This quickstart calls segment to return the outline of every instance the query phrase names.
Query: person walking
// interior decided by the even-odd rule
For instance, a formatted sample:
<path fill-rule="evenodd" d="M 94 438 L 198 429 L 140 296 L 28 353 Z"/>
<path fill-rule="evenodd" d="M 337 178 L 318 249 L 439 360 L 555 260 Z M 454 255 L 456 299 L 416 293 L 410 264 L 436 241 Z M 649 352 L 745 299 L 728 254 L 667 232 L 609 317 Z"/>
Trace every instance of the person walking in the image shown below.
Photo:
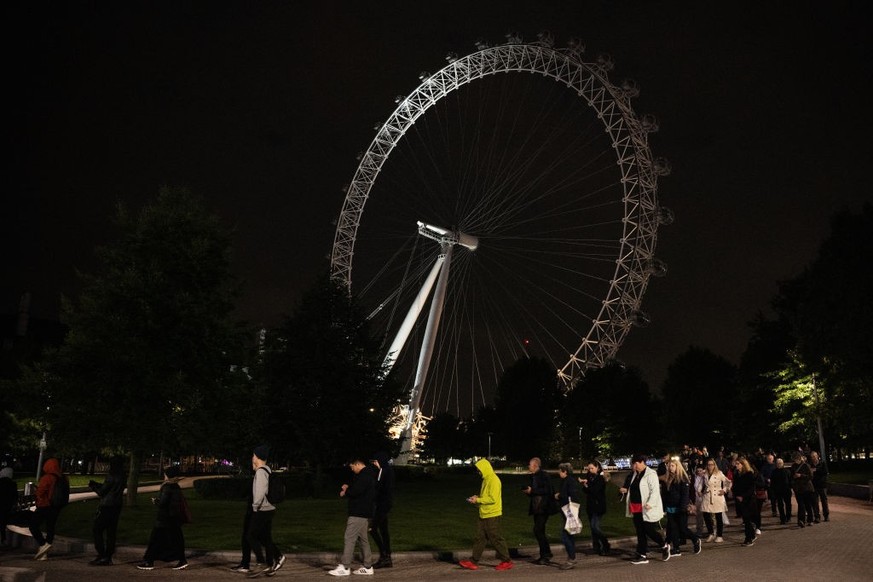
<path fill-rule="evenodd" d="M 828 484 L 828 470 L 826 462 L 820 458 L 818 451 L 811 451 L 810 456 L 809 463 L 813 473 L 812 478 L 812 482 L 815 492 L 813 508 L 814 514 L 814 523 L 819 523 L 822 518 L 827 523 L 829 520 L 829 509 L 827 492 Z"/>
<path fill-rule="evenodd" d="M 252 489 L 252 515 L 249 522 L 248 536 L 250 546 L 258 556 L 263 550 L 265 557 L 264 567 L 259 570 L 252 570 L 247 576 L 252 577 L 257 577 L 261 575 L 272 576 L 281 568 L 285 561 L 285 557 L 279 550 L 272 537 L 272 526 L 276 511 L 276 507 L 271 502 L 268 495 L 270 481 L 273 477 L 271 469 L 267 463 L 269 455 L 269 447 L 265 445 L 259 445 L 253 449 L 252 466 L 254 473 Z"/>
<path fill-rule="evenodd" d="M 792 486 L 798 506 L 797 511 L 798 526 L 802 528 L 813 525 L 814 515 L 813 504 L 814 506 L 815 490 L 812 481 L 812 469 L 806 462 L 804 455 L 799 450 L 792 455 L 793 464 L 791 468 L 792 480 Z"/>
<path fill-rule="evenodd" d="M 350 484 L 343 484 L 339 496 L 348 499 L 348 515 L 344 537 L 344 548 L 340 564 L 334 569 L 327 572 L 333 576 L 346 576 L 352 573 L 359 575 L 372 575 L 374 571 L 372 567 L 372 555 L 368 537 L 369 522 L 373 517 L 375 511 L 376 495 L 376 482 L 373 472 L 367 468 L 367 464 L 362 457 L 356 457 L 348 464 L 354 476 Z M 361 547 L 363 563 L 361 568 L 351 571 L 351 565 L 355 548 L 358 543 Z"/>
<path fill-rule="evenodd" d="M 246 509 L 243 521 L 241 539 L 241 558 L 238 564 L 230 568 L 231 571 L 242 573 L 248 573 L 252 571 L 251 559 L 253 550 L 249 535 L 252 517 L 254 513 L 253 505 L 254 499 L 254 475 L 252 475 L 252 484 L 248 488 L 248 493 L 246 501 Z M 256 566 L 260 566 L 265 563 L 264 549 L 259 545 L 255 552 Z"/>
<path fill-rule="evenodd" d="M 604 473 L 602 464 L 595 459 L 590 461 L 586 467 L 587 473 L 584 479 L 580 479 L 586 498 L 585 505 L 591 531 L 593 549 L 600 555 L 608 555 L 611 548 L 608 540 L 601 528 L 601 521 L 607 510 L 606 497 L 606 487 L 608 474 Z"/>
<path fill-rule="evenodd" d="M 395 477 L 392 461 L 387 452 L 381 451 L 375 454 L 371 462 L 377 471 L 376 480 L 376 496 L 375 513 L 370 531 L 379 551 L 379 559 L 372 566 L 376 569 L 393 567 L 391 551 L 388 516 L 393 506 Z"/>
<path fill-rule="evenodd" d="M 725 495 L 730 490 L 731 482 L 719 468 L 716 461 L 710 457 L 706 464 L 706 479 L 703 500 L 701 504 L 708 537 L 705 542 L 723 543 L 724 517 L 727 505 Z M 715 533 L 713 529 L 713 519 L 715 523 Z"/>
<path fill-rule="evenodd" d="M 97 553 L 97 557 L 88 563 L 94 566 L 109 566 L 113 565 L 112 558 L 116 548 L 116 540 L 118 524 L 123 505 L 123 495 L 125 487 L 125 478 L 123 472 L 123 459 L 119 457 L 110 458 L 108 473 L 102 484 L 93 480 L 89 481 L 89 488 L 98 495 L 99 502 L 92 529 L 95 549 Z"/>
<path fill-rule="evenodd" d="M 7 546 L 7 526 L 18 502 L 18 492 L 16 483 L 13 479 L 14 473 L 12 467 L 4 467 L 0 472 L 0 545 Z"/>
<path fill-rule="evenodd" d="M 704 514 L 702 507 L 704 497 L 704 493 L 706 485 L 706 466 L 704 460 L 702 464 L 696 465 L 695 472 L 692 482 L 692 487 L 694 491 L 694 505 L 695 509 L 694 513 L 695 519 L 695 534 L 699 536 L 703 536 L 705 531 Z"/>
<path fill-rule="evenodd" d="M 776 469 L 775 457 L 772 453 L 768 453 L 765 458 L 759 470 L 760 474 L 763 479 L 767 489 L 767 498 L 770 502 L 770 509 L 772 518 L 777 516 L 777 503 L 775 494 L 772 487 L 772 476 Z"/>
<path fill-rule="evenodd" d="M 564 507 L 572 501 L 576 503 L 580 503 L 576 481 L 573 476 L 572 464 L 564 462 L 558 466 L 559 476 L 561 479 L 559 491 L 554 494 L 558 507 Z M 572 569 L 576 564 L 576 555 L 575 536 L 566 530 L 567 517 L 562 511 L 561 515 L 562 519 L 561 538 L 567 554 L 567 561 L 560 568 L 564 570 Z"/>
<path fill-rule="evenodd" d="M 510 570 L 513 566 L 506 542 L 501 533 L 502 499 L 502 484 L 488 460 L 480 459 L 475 466 L 482 480 L 479 494 L 468 497 L 466 501 L 478 507 L 477 531 L 474 540 L 471 558 L 459 561 L 458 565 L 465 569 L 477 570 L 487 541 L 494 549 L 500 561 L 495 569 L 499 571 Z"/>
<path fill-rule="evenodd" d="M 746 457 L 740 456 L 734 462 L 734 477 L 732 488 L 736 505 L 744 526 L 744 536 L 743 547 L 749 547 L 754 545 L 756 538 L 756 529 L 761 520 L 758 501 L 756 497 L 756 488 L 757 474 Z"/>
<path fill-rule="evenodd" d="M 151 500 L 156 507 L 156 518 L 143 559 L 136 567 L 141 570 L 154 570 L 154 560 L 170 562 L 176 561 L 175 570 L 181 570 L 187 568 L 188 564 L 185 554 L 185 545 L 182 525 L 187 520 L 182 506 L 186 504 L 179 482 L 181 478 L 181 472 L 177 466 L 170 466 L 164 472 L 164 480 L 159 490 L 159 495 Z"/>
<path fill-rule="evenodd" d="M 777 458 L 775 462 L 776 467 L 771 476 L 771 487 L 776 503 L 780 524 L 784 525 L 791 521 L 792 517 L 791 496 L 791 487 L 792 477 L 790 468 L 785 466 L 783 459 Z"/>
<path fill-rule="evenodd" d="M 698 536 L 688 528 L 688 507 L 691 502 L 691 493 L 692 489 L 690 480 L 682 464 L 677 460 L 670 460 L 667 466 L 667 472 L 663 478 L 664 486 L 662 490 L 663 502 L 667 519 L 667 538 L 671 547 L 671 556 L 681 556 L 681 539 L 691 539 L 693 547 L 693 552 L 698 555 L 701 551 L 702 545 Z"/>
<path fill-rule="evenodd" d="M 30 532 L 38 548 L 34 560 L 45 560 L 54 540 L 56 523 L 62 508 L 68 500 L 69 484 L 68 478 L 62 472 L 57 458 L 50 458 L 43 464 L 43 473 L 38 483 L 35 495 L 35 510 L 32 515 L 30 525 Z M 67 492 L 67 499 L 62 502 L 58 502 L 55 492 L 58 487 L 65 487 Z M 45 537 L 40 529 L 44 523 L 46 527 Z"/>
<path fill-rule="evenodd" d="M 662 558 L 665 562 L 670 559 L 670 548 L 660 533 L 660 529 L 657 524 L 664 515 L 663 506 L 661 498 L 659 480 L 656 472 L 646 465 L 647 456 L 638 454 L 633 457 L 631 466 L 633 471 L 628 488 L 621 488 L 621 493 L 625 494 L 626 506 L 626 516 L 632 518 L 637 537 L 636 557 L 630 562 L 636 565 L 648 563 L 647 552 L 647 537 L 655 542 L 662 551 Z"/>
<path fill-rule="evenodd" d="M 553 556 L 551 551 L 546 532 L 546 525 L 550 515 L 557 512 L 553 488 L 549 476 L 542 468 L 540 458 L 534 457 L 529 460 L 528 469 L 530 476 L 530 483 L 523 491 L 529 498 L 529 515 L 533 517 L 533 533 L 538 543 L 539 549 L 539 557 L 531 562 L 540 565 L 549 565 Z"/>

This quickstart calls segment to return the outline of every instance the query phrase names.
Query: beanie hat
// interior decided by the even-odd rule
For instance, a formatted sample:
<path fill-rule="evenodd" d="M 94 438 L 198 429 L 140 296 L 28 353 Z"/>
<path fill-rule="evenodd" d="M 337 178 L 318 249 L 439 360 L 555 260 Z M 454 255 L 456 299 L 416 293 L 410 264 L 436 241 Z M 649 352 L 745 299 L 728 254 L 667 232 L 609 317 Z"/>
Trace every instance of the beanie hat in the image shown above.
<path fill-rule="evenodd" d="M 269 448 L 265 443 L 254 448 L 253 452 L 255 456 L 262 460 L 267 461 L 269 453 Z"/>

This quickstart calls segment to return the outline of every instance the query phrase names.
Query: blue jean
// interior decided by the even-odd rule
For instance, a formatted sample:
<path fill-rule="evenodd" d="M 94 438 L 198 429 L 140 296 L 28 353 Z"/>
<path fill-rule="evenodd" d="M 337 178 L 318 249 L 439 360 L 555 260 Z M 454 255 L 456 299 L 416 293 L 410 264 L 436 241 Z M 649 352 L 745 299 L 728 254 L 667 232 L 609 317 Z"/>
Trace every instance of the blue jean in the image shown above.
<path fill-rule="evenodd" d="M 594 549 L 599 552 L 608 551 L 609 547 L 608 539 L 603 532 L 600 526 L 602 515 L 600 514 L 589 514 L 589 523 L 591 528 L 592 544 Z"/>
<path fill-rule="evenodd" d="M 564 545 L 567 555 L 569 560 L 576 560 L 576 555 L 575 540 L 574 535 L 569 533 L 565 528 L 566 522 L 567 521 L 566 516 L 562 513 L 561 515 L 562 519 L 561 540 Z"/>

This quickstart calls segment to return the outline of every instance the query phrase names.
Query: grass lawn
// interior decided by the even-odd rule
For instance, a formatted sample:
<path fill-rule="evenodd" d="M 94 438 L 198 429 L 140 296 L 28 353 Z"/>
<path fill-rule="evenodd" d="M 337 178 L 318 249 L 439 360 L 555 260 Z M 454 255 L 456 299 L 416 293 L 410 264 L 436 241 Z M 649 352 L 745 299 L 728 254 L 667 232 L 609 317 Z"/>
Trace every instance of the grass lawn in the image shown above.
<path fill-rule="evenodd" d="M 394 551 L 426 550 L 443 551 L 466 549 L 471 546 L 477 515 L 477 509 L 464 500 L 479 491 L 480 479 L 471 473 L 439 474 L 428 480 L 402 481 L 397 483 L 390 523 Z M 274 538 L 285 552 L 341 551 L 346 518 L 347 501 L 338 497 L 334 499 L 286 499 L 279 507 L 273 526 Z M 235 550 L 239 548 L 245 502 L 204 500 L 192 490 L 185 490 L 195 521 L 185 527 L 186 546 L 190 548 L 213 550 Z M 520 490 L 528 481 L 528 475 L 499 475 L 503 483 L 503 532 L 510 547 L 536 545 L 532 530 L 532 520 L 527 514 L 528 498 Z M 156 510 L 149 502 L 150 494 L 141 494 L 139 505 L 123 509 L 118 536 L 120 545 L 146 545 Z M 90 540 L 96 501 L 71 503 L 62 513 L 58 525 L 58 534 Z M 610 507 L 601 525 L 609 537 L 632 535 L 632 521 L 624 516 L 624 506 L 618 502 L 619 496 L 616 485 L 610 482 L 607 497 Z M 552 543 L 560 543 L 561 518 L 557 514 L 548 521 L 548 532 Z M 587 524 L 577 539 L 588 541 L 590 533 Z"/>

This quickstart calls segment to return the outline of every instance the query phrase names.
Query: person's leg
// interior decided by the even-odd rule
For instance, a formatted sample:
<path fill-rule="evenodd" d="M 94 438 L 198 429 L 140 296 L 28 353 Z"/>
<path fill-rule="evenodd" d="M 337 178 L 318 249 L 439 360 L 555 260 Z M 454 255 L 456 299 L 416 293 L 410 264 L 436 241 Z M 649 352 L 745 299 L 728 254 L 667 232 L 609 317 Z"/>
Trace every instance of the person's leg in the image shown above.
<path fill-rule="evenodd" d="M 501 521 L 501 517 L 496 517 L 483 520 L 485 522 L 484 527 L 485 535 L 491 545 L 495 550 L 497 557 L 502 562 L 510 562 L 511 560 L 507 544 L 502 534 Z"/>
<path fill-rule="evenodd" d="M 181 525 L 175 525 L 167 528 L 167 532 L 169 537 L 169 546 L 168 561 L 177 561 L 182 562 L 186 561 L 186 557 L 184 537 Z"/>
<path fill-rule="evenodd" d="M 566 516 L 562 515 L 561 540 L 567 554 L 568 560 L 575 560 L 575 538 L 565 529 L 566 521 Z"/>
<path fill-rule="evenodd" d="M 116 507 L 107 507 L 108 511 L 105 516 L 105 531 L 106 539 L 105 554 L 104 558 L 110 561 L 116 550 L 117 534 L 118 525 L 122 508 L 120 505 Z"/>
<path fill-rule="evenodd" d="M 716 524 L 716 537 L 718 538 L 722 537 L 723 533 L 724 523 L 723 517 L 723 513 L 719 513 L 715 514 Z"/>
<path fill-rule="evenodd" d="M 248 568 L 251 564 L 251 555 L 252 547 L 249 538 L 249 533 L 251 518 L 253 512 L 249 503 L 243 521 L 241 540 L 241 556 L 240 565 Z M 259 563 L 263 563 L 264 561 L 262 552 L 261 554 L 256 556 L 256 561 Z"/>
<path fill-rule="evenodd" d="M 344 547 L 341 559 L 341 564 L 346 568 L 350 568 L 353 558 L 355 545 L 357 537 L 357 532 L 355 528 L 355 524 L 352 517 L 348 517 L 344 535 Z"/>
<path fill-rule="evenodd" d="M 669 513 L 669 512 L 665 514 L 666 516 L 666 540 L 671 546 L 672 550 L 678 552 L 680 547 L 679 534 L 679 530 L 677 520 L 678 513 Z"/>
<path fill-rule="evenodd" d="M 538 556 L 542 559 L 548 559 L 552 558 L 552 554 L 546 533 L 546 525 L 548 518 L 548 514 L 539 514 L 533 516 L 534 520 L 534 526 L 533 531 L 538 543 L 540 555 Z"/>
<path fill-rule="evenodd" d="M 104 534 L 108 528 L 108 518 L 105 507 L 98 507 L 94 520 L 92 529 L 93 541 L 98 558 L 102 559 L 107 557 L 107 545 L 104 541 Z"/>
<path fill-rule="evenodd" d="M 263 528 L 265 524 L 265 519 L 262 514 L 267 512 L 253 512 L 249 520 L 248 539 L 251 548 L 254 552 L 256 556 L 263 556 L 265 549 L 263 545 Z"/>
<path fill-rule="evenodd" d="M 820 500 L 821 506 L 822 517 L 825 521 L 829 521 L 829 506 L 828 501 L 827 488 L 825 487 L 817 491 Z"/>
<path fill-rule="evenodd" d="M 601 553 L 606 554 L 610 549 L 610 545 L 607 537 L 601 527 L 602 514 L 592 514 L 589 521 L 590 523 L 593 535 L 599 540 L 600 549 Z"/>
<path fill-rule="evenodd" d="M 633 513 L 632 516 L 633 524 L 636 532 L 637 542 L 636 551 L 639 556 L 647 556 L 647 544 L 643 518 L 641 513 Z"/>
<path fill-rule="evenodd" d="M 42 546 L 46 544 L 46 539 L 41 530 L 41 526 L 48 516 L 48 508 L 38 508 L 31 514 L 30 526 L 29 526 L 31 534 L 35 542 L 38 547 Z"/>
<path fill-rule="evenodd" d="M 472 553 L 472 561 L 477 562 L 481 559 L 485 546 L 487 537 L 485 520 L 478 517 L 477 522 L 476 532 L 474 537 Z"/>
<path fill-rule="evenodd" d="M 46 518 L 46 534 L 45 539 L 47 544 L 52 544 L 54 540 L 56 524 L 60 513 L 60 508 L 50 507 L 48 510 Z"/>
<path fill-rule="evenodd" d="M 708 536 L 713 535 L 714 531 L 714 527 L 713 518 L 714 514 L 707 512 L 703 514 L 705 524 L 705 528 Z"/>
<path fill-rule="evenodd" d="M 810 497 L 813 513 L 813 517 L 816 523 L 820 522 L 821 516 L 821 511 L 819 503 L 819 496 L 817 490 L 812 493 Z"/>
<path fill-rule="evenodd" d="M 271 511 L 259 512 L 264 514 L 264 521 L 262 529 L 261 543 L 265 551 L 265 564 L 269 567 L 275 566 L 279 556 L 276 546 L 272 538 L 272 524 L 275 513 L 275 510 Z"/>
<path fill-rule="evenodd" d="M 688 527 L 688 516 L 687 512 L 682 512 L 678 514 L 678 521 L 680 532 L 684 535 L 685 539 L 690 540 L 694 549 L 696 550 L 700 543 L 699 536 Z"/>
<path fill-rule="evenodd" d="M 649 522 L 643 521 L 646 536 L 657 544 L 658 548 L 663 548 L 667 543 L 663 536 L 661 535 L 659 526 L 658 526 L 657 522 Z"/>
<path fill-rule="evenodd" d="M 360 543 L 362 551 L 363 565 L 366 568 L 370 568 L 373 562 L 368 532 L 369 526 L 369 520 L 366 518 L 355 517 L 357 524 L 357 541 Z"/>

